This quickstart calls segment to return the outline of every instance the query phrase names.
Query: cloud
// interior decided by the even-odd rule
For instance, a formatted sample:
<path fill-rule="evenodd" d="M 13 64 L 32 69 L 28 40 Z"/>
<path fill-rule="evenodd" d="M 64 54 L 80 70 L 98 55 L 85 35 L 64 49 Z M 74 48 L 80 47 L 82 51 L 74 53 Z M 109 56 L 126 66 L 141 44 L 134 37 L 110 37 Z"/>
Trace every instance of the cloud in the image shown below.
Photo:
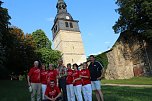
<path fill-rule="evenodd" d="M 93 34 L 92 33 L 88 33 L 89 36 Z"/>
<path fill-rule="evenodd" d="M 48 20 L 46 21 L 53 22 L 54 21 L 54 17 L 50 17 L 46 19 Z"/>

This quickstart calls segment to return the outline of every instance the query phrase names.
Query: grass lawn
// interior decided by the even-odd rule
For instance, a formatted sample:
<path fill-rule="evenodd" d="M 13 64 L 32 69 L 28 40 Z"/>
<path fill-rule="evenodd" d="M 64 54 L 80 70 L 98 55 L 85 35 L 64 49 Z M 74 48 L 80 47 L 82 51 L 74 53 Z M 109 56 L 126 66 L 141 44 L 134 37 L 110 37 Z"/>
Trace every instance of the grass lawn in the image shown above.
<path fill-rule="evenodd" d="M 152 95 L 151 97 L 152 92 L 152 88 L 138 88 L 122 87 L 116 87 L 106 86 L 102 86 L 103 94 L 104 92 L 105 101 L 152 101 Z M 27 82 L 21 81 L 13 81 L 1 80 L 0 83 L 0 101 L 30 101 L 30 95 L 27 88 L 26 83 Z M 94 97 L 93 95 L 93 101 L 96 101 L 95 96 L 93 93 Z"/>
<path fill-rule="evenodd" d="M 135 78 L 124 80 L 102 80 L 102 84 L 126 84 L 139 85 L 152 85 L 152 77 L 133 77 Z"/>

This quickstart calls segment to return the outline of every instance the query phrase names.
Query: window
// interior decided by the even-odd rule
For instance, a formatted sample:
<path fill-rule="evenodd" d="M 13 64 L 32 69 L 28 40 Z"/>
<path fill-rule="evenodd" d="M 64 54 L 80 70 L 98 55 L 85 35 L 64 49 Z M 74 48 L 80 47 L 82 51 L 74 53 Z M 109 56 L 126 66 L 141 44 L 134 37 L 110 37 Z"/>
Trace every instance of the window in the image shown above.
<path fill-rule="evenodd" d="M 70 24 L 70 28 L 73 28 L 73 24 L 71 22 Z"/>
<path fill-rule="evenodd" d="M 53 30 L 54 30 L 54 34 L 57 30 L 57 25 L 56 25 Z"/>
<path fill-rule="evenodd" d="M 59 5 L 59 9 L 63 8 L 61 7 L 63 6 Z"/>
<path fill-rule="evenodd" d="M 68 27 L 69 27 L 69 26 L 68 22 L 65 22 L 65 26 Z"/>
<path fill-rule="evenodd" d="M 56 24 L 55 29 L 57 32 L 57 26 Z"/>
<path fill-rule="evenodd" d="M 66 8 L 65 5 L 62 5 L 62 8 L 65 9 Z"/>
<path fill-rule="evenodd" d="M 53 29 L 54 33 L 56 32 L 55 28 Z"/>

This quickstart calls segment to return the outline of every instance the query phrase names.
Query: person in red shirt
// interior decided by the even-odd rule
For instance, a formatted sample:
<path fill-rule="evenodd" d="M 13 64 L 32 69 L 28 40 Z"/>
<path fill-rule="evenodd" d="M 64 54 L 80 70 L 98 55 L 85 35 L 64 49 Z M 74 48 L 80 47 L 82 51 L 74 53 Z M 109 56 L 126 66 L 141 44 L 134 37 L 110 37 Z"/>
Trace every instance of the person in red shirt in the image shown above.
<path fill-rule="evenodd" d="M 29 87 L 30 88 L 32 89 L 31 97 L 31 101 L 35 101 L 35 95 L 37 95 L 37 101 L 41 101 L 41 88 L 40 75 L 39 62 L 37 61 L 34 62 L 34 67 L 30 69 L 30 70 L 27 76 L 27 79 Z"/>
<path fill-rule="evenodd" d="M 61 92 L 59 88 L 55 85 L 55 81 L 53 80 L 51 80 L 47 87 L 45 94 L 45 97 L 48 99 L 45 101 L 62 101 L 61 94 Z"/>
<path fill-rule="evenodd" d="M 66 85 L 67 95 L 68 101 L 75 101 L 75 98 L 73 84 L 73 75 L 72 77 L 73 73 L 73 70 L 71 68 L 71 64 L 69 64 L 71 63 L 67 64 L 67 72 Z"/>
<path fill-rule="evenodd" d="M 82 86 L 81 78 L 80 75 L 80 71 L 78 69 L 78 65 L 77 64 L 73 64 L 74 71 L 73 74 L 73 80 L 74 92 L 76 96 L 77 101 L 83 101 L 81 92 Z"/>
<path fill-rule="evenodd" d="M 82 80 L 82 90 L 84 97 L 85 101 L 92 101 L 92 90 L 90 76 L 90 71 L 88 69 L 88 65 L 85 61 L 83 64 L 83 69 L 81 71 L 81 75 L 80 76 Z"/>
<path fill-rule="evenodd" d="M 58 87 L 58 76 L 57 69 L 56 71 L 53 67 L 53 64 L 49 64 L 49 69 L 47 75 L 47 81 L 49 84 L 50 80 L 54 80 L 55 81 L 55 85 L 56 83 Z"/>
<path fill-rule="evenodd" d="M 42 93 L 42 100 L 45 100 L 45 95 L 44 97 L 45 93 L 47 84 L 47 72 L 46 68 L 44 64 L 42 64 L 41 69 L 41 73 L 40 77 L 41 79 Z"/>

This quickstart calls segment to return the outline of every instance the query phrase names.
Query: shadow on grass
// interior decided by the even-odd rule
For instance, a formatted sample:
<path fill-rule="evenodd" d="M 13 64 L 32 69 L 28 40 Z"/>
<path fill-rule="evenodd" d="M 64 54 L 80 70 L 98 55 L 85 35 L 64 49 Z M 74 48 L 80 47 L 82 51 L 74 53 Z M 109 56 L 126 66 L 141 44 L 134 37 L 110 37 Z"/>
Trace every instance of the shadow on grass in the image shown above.
<path fill-rule="evenodd" d="M 104 96 L 105 101 L 152 101 L 152 88 L 140 88 L 124 87 L 118 87 L 106 86 L 102 86 L 102 89 Z M 9 81 L 1 80 L 0 83 L 0 101 L 30 101 L 30 93 L 28 92 L 28 88 L 25 81 Z M 93 101 L 97 101 L 94 92 L 93 94 Z"/>

